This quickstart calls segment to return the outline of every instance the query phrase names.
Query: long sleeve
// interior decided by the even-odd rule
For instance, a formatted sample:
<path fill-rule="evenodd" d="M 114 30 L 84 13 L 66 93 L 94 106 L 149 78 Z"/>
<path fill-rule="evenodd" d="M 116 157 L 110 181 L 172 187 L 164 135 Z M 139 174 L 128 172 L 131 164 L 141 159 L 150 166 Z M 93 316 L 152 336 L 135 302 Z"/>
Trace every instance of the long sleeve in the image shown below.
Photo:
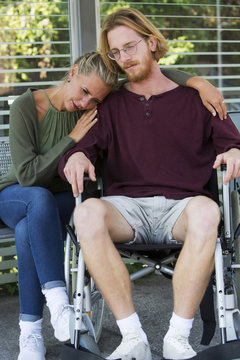
<path fill-rule="evenodd" d="M 12 105 L 10 111 L 10 144 L 12 161 L 15 174 L 18 183 L 23 186 L 31 186 L 33 185 L 44 186 L 48 185 L 54 176 L 56 176 L 58 163 L 63 154 L 76 144 L 69 136 L 63 137 L 57 144 L 44 154 L 39 154 L 39 143 L 37 127 L 37 117 L 35 105 L 33 98 L 27 92 L 22 97 L 17 99 Z"/>
<path fill-rule="evenodd" d="M 164 68 L 165 69 L 161 69 L 162 73 L 171 80 L 175 82 L 180 85 L 185 86 L 188 79 L 197 75 L 189 73 L 183 71 L 174 69 L 170 69 Z"/>

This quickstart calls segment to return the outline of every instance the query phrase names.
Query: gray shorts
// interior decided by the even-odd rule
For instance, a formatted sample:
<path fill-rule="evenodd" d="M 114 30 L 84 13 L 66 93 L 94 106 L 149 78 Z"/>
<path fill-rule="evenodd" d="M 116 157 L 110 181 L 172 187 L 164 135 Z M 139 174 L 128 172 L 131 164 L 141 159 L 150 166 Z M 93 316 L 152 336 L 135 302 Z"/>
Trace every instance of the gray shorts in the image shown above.
<path fill-rule="evenodd" d="M 177 241 L 172 239 L 172 230 L 177 219 L 184 209 L 192 197 L 189 197 L 182 200 L 177 200 L 167 199 L 163 196 L 158 196 L 143 198 L 133 198 L 122 196 L 108 196 L 100 198 L 114 205 L 130 225 L 135 233 L 134 239 L 129 244 L 135 243 L 144 244 L 164 243 L 167 244 L 177 243 Z"/>

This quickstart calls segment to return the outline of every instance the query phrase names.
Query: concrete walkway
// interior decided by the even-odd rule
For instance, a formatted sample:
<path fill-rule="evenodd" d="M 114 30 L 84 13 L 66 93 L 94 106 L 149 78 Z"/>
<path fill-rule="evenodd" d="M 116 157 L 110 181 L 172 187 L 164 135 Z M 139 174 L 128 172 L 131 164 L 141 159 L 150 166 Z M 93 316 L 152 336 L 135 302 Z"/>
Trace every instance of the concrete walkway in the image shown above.
<path fill-rule="evenodd" d="M 162 355 L 162 339 L 167 330 L 172 310 L 172 294 L 171 281 L 159 275 L 151 275 L 142 279 L 136 281 L 132 286 L 135 305 L 144 329 L 148 336 L 149 341 L 151 345 L 153 360 L 160 360 Z M 0 292 L 0 360 L 17 360 L 18 354 L 18 338 L 19 334 L 18 319 L 19 307 L 18 296 L 6 296 Z M 104 356 L 112 352 L 116 346 L 120 343 L 120 335 L 114 319 L 108 308 L 106 306 L 102 335 L 99 344 L 99 346 Z M 47 308 L 44 314 L 44 324 L 43 324 L 45 343 L 47 350 L 46 360 L 60 360 L 61 349 L 62 345 L 53 337 L 53 331 L 49 322 L 49 316 Z M 202 327 L 202 323 L 197 313 L 190 341 L 196 351 L 202 350 L 206 347 L 200 345 Z M 219 343 L 219 337 L 217 332 L 211 344 L 215 345 Z"/>

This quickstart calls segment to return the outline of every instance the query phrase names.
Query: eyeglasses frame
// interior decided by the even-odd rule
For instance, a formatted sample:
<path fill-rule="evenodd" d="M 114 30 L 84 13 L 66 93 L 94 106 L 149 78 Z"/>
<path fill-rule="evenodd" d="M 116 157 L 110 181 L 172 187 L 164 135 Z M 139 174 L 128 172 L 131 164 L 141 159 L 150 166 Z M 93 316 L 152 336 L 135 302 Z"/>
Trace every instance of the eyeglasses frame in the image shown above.
<path fill-rule="evenodd" d="M 107 55 L 111 60 L 116 61 L 120 60 L 121 56 L 121 51 L 124 51 L 126 55 L 127 54 L 131 56 L 130 54 L 127 53 L 128 46 L 132 46 L 136 49 L 134 54 L 131 55 L 134 55 L 135 55 L 137 51 L 137 45 L 146 38 L 146 36 L 140 39 L 141 40 L 136 41 L 135 45 L 128 45 L 123 48 L 119 50 L 117 49 L 118 50 L 119 58 L 116 58 L 110 55 L 111 51 L 107 52 Z"/>

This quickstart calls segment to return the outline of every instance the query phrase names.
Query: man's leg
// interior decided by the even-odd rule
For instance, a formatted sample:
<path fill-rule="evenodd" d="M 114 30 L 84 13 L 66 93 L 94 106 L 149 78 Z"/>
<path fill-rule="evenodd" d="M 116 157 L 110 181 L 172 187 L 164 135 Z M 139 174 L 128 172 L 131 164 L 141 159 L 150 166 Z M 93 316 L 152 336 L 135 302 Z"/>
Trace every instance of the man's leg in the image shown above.
<path fill-rule="evenodd" d="M 188 338 L 194 316 L 199 306 L 208 284 L 214 265 L 214 252 L 216 244 L 217 230 L 220 218 L 220 214 L 218 205 L 210 199 L 202 196 L 198 196 L 190 200 L 188 204 L 176 222 L 173 228 L 173 238 L 179 241 L 184 241 L 184 245 L 179 257 L 174 271 L 173 282 L 174 303 L 173 316 L 170 322 L 170 328 L 164 340 L 164 357 L 174 359 L 185 359 L 193 357 L 194 353 L 190 346 L 188 350 L 181 355 L 181 351 L 186 351 L 183 349 L 176 350 L 175 345 L 171 341 L 170 337 L 179 334 L 179 329 Z"/>
<path fill-rule="evenodd" d="M 123 336 L 123 341 L 109 359 L 122 358 L 122 360 L 132 360 L 134 357 L 140 360 L 151 360 L 151 354 L 145 333 L 141 330 L 141 325 L 135 312 L 132 298 L 130 278 L 127 269 L 113 243 L 114 242 L 128 242 L 134 239 L 134 231 L 125 219 L 115 207 L 107 201 L 96 199 L 89 199 L 76 207 L 74 214 L 74 221 L 86 265 L 90 273 L 115 317 Z"/>

